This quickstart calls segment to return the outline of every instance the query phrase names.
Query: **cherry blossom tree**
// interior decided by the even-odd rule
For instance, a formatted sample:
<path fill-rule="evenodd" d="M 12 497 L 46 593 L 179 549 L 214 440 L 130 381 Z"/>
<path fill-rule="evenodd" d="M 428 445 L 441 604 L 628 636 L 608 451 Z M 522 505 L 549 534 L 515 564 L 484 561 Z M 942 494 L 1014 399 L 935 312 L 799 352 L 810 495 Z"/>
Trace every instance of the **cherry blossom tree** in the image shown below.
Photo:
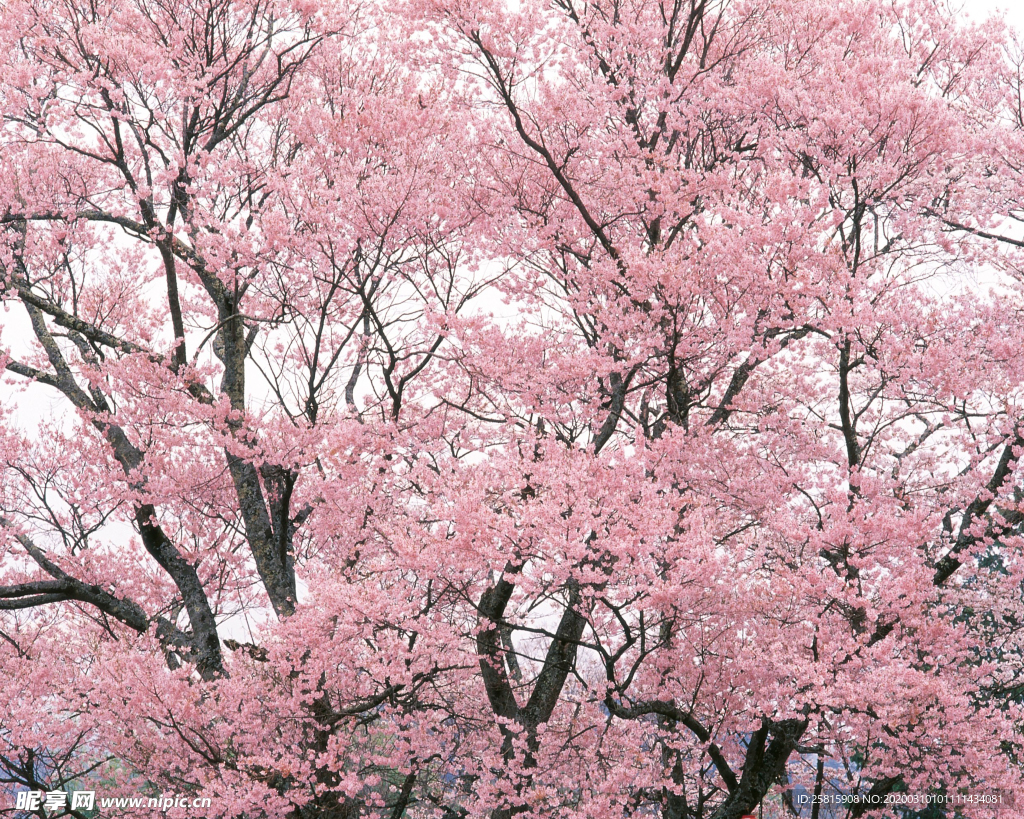
<path fill-rule="evenodd" d="M 979 796 L 1021 797 L 1024 455 L 1024 256 L 1020 230 L 1024 54 L 999 21 L 973 23 L 942 3 L 895 0 L 635 0 L 314 4 L 289 0 L 6 0 L 0 8 L 0 281 L 4 394 L 0 422 L 0 779 L 17 789 L 55 791 L 87 783 L 116 792 L 212 795 L 211 818 L 640 817 L 735 819 L 752 812 L 820 818 L 910 814 L 930 803 L 936 816 L 990 816 Z"/>

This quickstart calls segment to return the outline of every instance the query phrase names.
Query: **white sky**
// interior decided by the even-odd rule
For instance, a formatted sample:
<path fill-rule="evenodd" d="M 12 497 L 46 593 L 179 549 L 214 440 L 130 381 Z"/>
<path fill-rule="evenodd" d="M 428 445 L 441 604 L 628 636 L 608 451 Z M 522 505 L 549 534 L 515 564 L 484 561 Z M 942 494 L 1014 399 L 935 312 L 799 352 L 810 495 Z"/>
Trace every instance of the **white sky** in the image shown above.
<path fill-rule="evenodd" d="M 971 17 L 982 18 L 988 14 L 997 11 L 1005 11 L 1007 20 L 1020 30 L 1024 31 L 1024 0 L 973 0 L 963 0 L 963 8 Z"/>

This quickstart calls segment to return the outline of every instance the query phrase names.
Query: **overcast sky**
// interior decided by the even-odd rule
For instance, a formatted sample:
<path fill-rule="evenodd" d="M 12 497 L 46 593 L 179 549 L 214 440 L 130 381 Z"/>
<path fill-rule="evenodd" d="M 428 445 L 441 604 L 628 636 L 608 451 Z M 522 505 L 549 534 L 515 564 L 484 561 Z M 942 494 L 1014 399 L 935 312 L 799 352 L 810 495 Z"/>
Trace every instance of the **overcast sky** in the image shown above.
<path fill-rule="evenodd" d="M 1007 19 L 1019 29 L 1024 29 L 1024 0 L 1011 1 L 1003 0 L 964 0 L 963 9 L 973 16 L 981 17 L 988 13 L 999 10 L 1005 11 Z"/>

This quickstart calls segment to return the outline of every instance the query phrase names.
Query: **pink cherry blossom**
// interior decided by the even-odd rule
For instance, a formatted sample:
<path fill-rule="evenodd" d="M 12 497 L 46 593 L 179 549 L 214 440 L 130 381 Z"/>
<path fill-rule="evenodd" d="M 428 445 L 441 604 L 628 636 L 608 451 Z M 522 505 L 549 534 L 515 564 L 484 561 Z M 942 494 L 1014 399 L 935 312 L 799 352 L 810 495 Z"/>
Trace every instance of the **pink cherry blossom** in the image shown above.
<path fill-rule="evenodd" d="M 7 0 L 0 11 L 0 649 L 0 778 L 13 792 L 92 789 L 103 795 L 210 795 L 209 817 L 247 819 L 672 818 L 901 816 L 939 800 L 943 816 L 991 817 L 990 797 L 1022 801 L 1024 606 L 1024 358 L 1022 65 L 1019 36 L 997 20 L 974 23 L 935 3 L 912 0 L 593 0 L 419 0 L 322 4 L 292 0 Z M 180 806 L 151 816 L 195 816 Z"/>

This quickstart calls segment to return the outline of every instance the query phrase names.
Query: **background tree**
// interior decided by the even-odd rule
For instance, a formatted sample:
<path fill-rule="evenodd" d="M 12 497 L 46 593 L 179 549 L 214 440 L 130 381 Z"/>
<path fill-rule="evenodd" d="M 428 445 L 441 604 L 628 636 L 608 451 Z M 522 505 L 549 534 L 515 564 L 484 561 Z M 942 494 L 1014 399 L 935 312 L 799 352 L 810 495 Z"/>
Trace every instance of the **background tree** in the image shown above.
<path fill-rule="evenodd" d="M 55 789 L 102 771 L 124 788 L 217 793 L 211 817 L 642 816 L 736 819 L 774 792 L 793 814 L 797 787 L 871 795 L 1015 793 L 1020 789 L 1021 455 L 1021 245 L 1012 234 L 1019 192 L 1020 88 L 1013 39 L 996 24 L 973 27 L 937 3 L 574 2 L 345 4 L 8 0 L 0 17 L 5 411 L 0 429 L 0 602 L 5 670 L 0 757 L 4 778 L 20 787 Z M 891 808 L 863 802 L 843 808 L 850 817 Z M 968 802 L 946 812 L 983 816 L 991 809 Z"/>

